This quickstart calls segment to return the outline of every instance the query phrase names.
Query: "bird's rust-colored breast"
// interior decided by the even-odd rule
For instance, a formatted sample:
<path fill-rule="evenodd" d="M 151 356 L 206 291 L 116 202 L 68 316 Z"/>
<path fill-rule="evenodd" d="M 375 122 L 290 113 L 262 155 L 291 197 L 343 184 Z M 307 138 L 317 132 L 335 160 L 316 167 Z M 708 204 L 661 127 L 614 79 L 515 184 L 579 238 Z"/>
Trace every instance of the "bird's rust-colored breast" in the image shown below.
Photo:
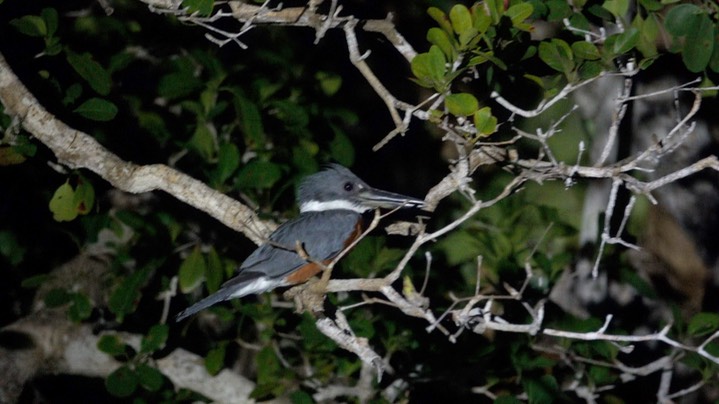
<path fill-rule="evenodd" d="M 291 273 L 285 278 L 286 282 L 292 285 L 303 283 L 322 271 L 323 266 L 329 265 L 336 256 L 336 255 L 322 261 L 322 266 L 315 262 L 309 262 Z M 363 232 L 363 219 L 360 217 L 349 237 L 344 243 L 343 247 L 345 249 L 355 241 Z"/>

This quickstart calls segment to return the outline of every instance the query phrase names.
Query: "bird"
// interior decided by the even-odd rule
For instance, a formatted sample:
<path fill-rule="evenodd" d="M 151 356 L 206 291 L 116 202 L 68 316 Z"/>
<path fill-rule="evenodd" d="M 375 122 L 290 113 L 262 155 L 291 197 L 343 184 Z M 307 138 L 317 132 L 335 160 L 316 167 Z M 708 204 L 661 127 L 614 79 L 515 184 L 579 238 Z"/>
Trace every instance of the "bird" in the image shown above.
<path fill-rule="evenodd" d="M 265 292 L 279 287 L 290 286 L 306 282 L 318 273 L 345 249 L 349 247 L 364 231 L 363 214 L 374 209 L 423 208 L 425 204 L 423 200 L 370 187 L 347 168 L 338 164 L 329 164 L 325 169 L 307 177 L 300 183 L 296 198 L 300 213 L 297 217 L 282 224 L 255 250 L 240 264 L 235 276 L 223 284 L 218 291 L 204 298 L 177 314 L 176 321 L 180 321 L 219 302 Z"/>

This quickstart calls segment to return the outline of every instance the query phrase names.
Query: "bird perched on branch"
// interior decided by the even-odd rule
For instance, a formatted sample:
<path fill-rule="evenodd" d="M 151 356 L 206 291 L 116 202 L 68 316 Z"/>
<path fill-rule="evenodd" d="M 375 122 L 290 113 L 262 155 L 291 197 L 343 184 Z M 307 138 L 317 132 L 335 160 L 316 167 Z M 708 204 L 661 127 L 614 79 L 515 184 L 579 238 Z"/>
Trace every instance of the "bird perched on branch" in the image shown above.
<path fill-rule="evenodd" d="M 305 282 L 318 273 L 363 233 L 363 213 L 378 208 L 422 208 L 425 202 L 419 199 L 372 188 L 346 168 L 333 163 L 325 169 L 304 179 L 300 185 L 297 200 L 300 207 L 300 215 L 278 227 L 269 237 L 268 241 L 256 249 L 240 266 L 235 277 L 227 281 L 218 291 L 194 304 L 177 315 L 178 321 L 219 302 L 271 290 L 278 287 L 295 285 Z"/>

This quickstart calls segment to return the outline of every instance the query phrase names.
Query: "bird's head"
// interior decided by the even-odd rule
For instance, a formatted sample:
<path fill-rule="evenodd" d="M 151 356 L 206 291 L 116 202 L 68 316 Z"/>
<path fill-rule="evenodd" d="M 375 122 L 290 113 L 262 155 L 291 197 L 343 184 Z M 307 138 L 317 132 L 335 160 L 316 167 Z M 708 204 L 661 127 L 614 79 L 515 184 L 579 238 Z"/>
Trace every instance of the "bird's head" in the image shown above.
<path fill-rule="evenodd" d="M 339 209 L 344 210 L 350 210 L 361 213 L 377 208 L 385 208 L 389 209 L 411 207 L 423 208 L 424 201 L 416 198 L 372 188 L 345 167 L 337 164 L 331 164 L 324 170 L 305 178 L 300 185 L 297 198 L 301 213 L 316 211 L 322 211 Z"/>

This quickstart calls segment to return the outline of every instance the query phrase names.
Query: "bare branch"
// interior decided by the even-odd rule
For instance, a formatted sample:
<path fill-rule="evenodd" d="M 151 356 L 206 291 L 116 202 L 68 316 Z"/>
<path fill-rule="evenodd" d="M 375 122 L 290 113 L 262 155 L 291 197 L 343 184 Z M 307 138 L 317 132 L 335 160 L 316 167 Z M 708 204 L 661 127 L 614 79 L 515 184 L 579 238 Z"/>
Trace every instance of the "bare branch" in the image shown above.
<path fill-rule="evenodd" d="M 318 330 L 331 339 L 341 347 L 357 355 L 363 362 L 373 366 L 377 374 L 377 379 L 380 380 L 382 376 L 384 367 L 382 359 L 370 346 L 367 338 L 356 337 L 350 328 L 346 325 L 346 321 L 340 321 L 339 316 L 343 316 L 341 312 L 337 312 L 338 316 L 338 320 L 333 321 L 332 319 L 326 318 L 319 319 L 316 323 Z"/>

